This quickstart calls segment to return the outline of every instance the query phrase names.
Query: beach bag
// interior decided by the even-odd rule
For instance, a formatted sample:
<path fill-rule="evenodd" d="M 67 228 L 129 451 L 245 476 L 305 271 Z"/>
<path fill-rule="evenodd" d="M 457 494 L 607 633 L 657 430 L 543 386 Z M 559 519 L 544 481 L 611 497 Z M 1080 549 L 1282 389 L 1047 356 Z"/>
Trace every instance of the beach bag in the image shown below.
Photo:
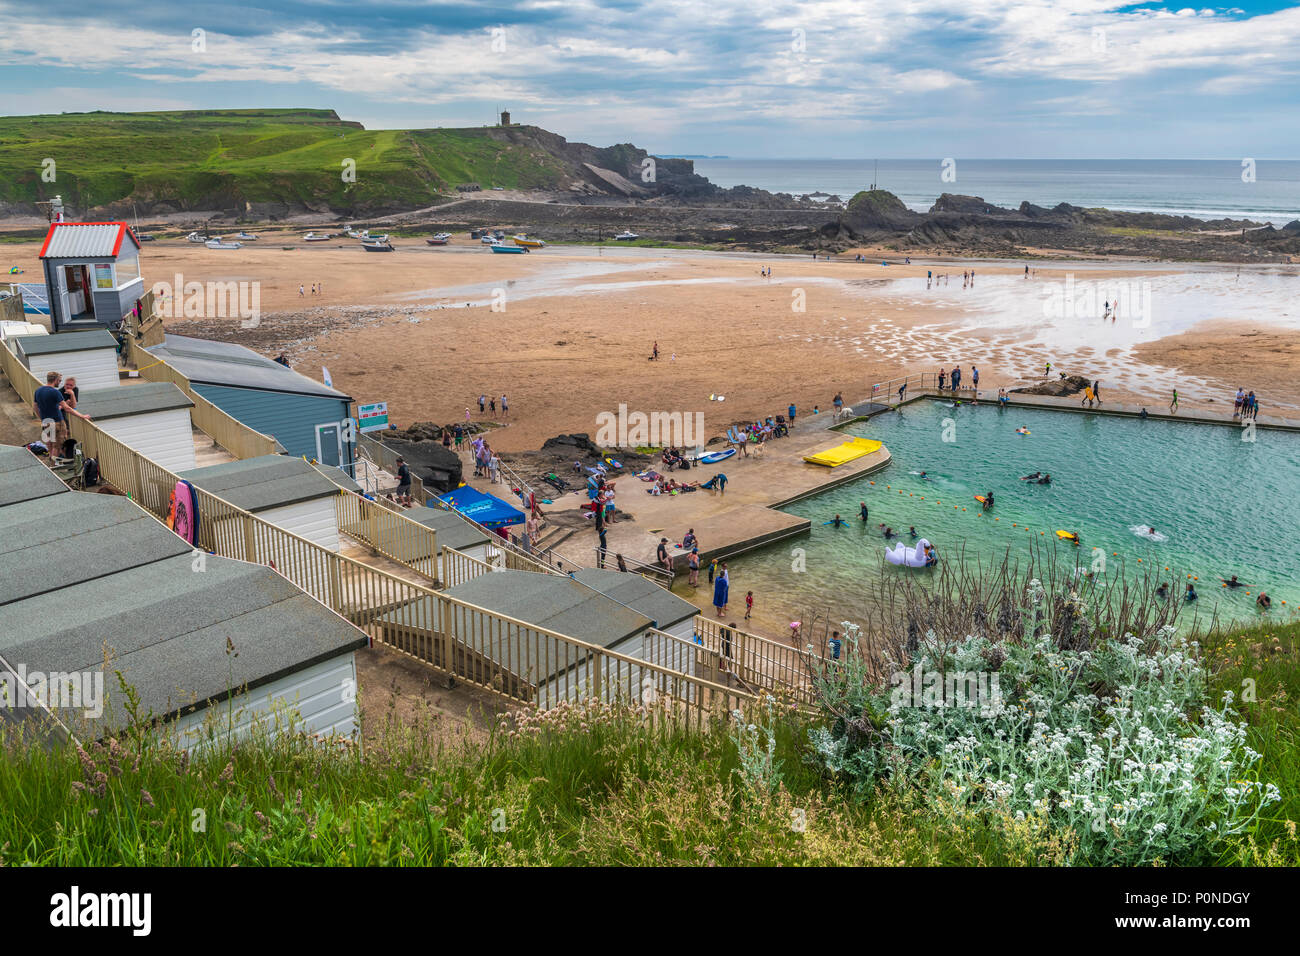
<path fill-rule="evenodd" d="M 99 485 L 101 480 L 100 475 L 100 471 L 97 459 L 92 457 L 84 460 L 82 472 L 82 486 L 87 488 Z"/>

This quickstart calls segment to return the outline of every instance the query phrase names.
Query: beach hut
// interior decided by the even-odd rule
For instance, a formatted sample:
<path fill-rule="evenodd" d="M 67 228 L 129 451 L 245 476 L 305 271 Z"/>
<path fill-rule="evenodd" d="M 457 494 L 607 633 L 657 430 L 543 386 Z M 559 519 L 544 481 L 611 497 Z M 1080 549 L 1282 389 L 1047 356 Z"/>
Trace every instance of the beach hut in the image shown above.
<path fill-rule="evenodd" d="M 333 551 L 339 551 L 339 534 L 335 500 L 340 493 L 340 487 L 301 458 L 275 455 L 269 455 L 197 468 L 179 473 L 179 477 L 189 481 L 196 487 L 267 522 Z"/>
<path fill-rule="evenodd" d="M 78 410 L 91 416 L 100 430 L 173 473 L 196 468 L 196 457 L 190 413 L 193 403 L 177 386 L 169 382 L 142 382 L 125 387 L 90 389 L 80 388 Z"/>
<path fill-rule="evenodd" d="M 52 332 L 109 327 L 129 313 L 145 292 L 139 259 L 140 243 L 129 226 L 122 222 L 77 223 L 57 222 L 51 224 L 39 254 L 43 266 Z"/>
<path fill-rule="evenodd" d="M 75 376 L 79 390 L 120 386 L 117 358 L 117 342 L 107 330 L 86 331 L 18 336 L 11 340 L 16 356 L 43 385 L 48 371 L 57 371 L 66 379 Z"/>
<path fill-rule="evenodd" d="M 422 508 L 415 508 L 402 512 L 408 517 L 434 530 L 439 553 L 445 548 L 450 548 L 486 563 L 496 556 L 497 550 L 493 545 L 492 537 L 461 515 L 432 506 Z"/>
<path fill-rule="evenodd" d="M 17 691 L 7 715 L 40 734 L 92 740 L 124 731 L 131 722 L 117 674 L 137 697 L 138 712 L 161 720 L 181 747 L 200 743 L 211 728 L 223 737 L 231 726 L 236 736 L 248 734 L 259 719 L 271 734 L 287 730 L 291 713 L 295 731 L 352 737 L 357 731 L 355 650 L 366 645 L 367 636 L 268 568 L 206 554 L 198 574 L 192 547 L 128 498 L 71 491 L 25 449 L 0 446 L 0 600 L 5 626 L 0 628 L 0 682 Z M 28 691 L 45 685 L 52 693 L 43 700 L 33 700 Z"/>
<path fill-rule="evenodd" d="M 241 345 L 167 334 L 163 343 L 148 350 L 187 378 L 196 392 L 250 428 L 274 437 L 289 455 L 302 456 L 352 472 L 355 459 L 354 443 L 348 440 L 352 400 L 348 395 L 283 366 Z"/>

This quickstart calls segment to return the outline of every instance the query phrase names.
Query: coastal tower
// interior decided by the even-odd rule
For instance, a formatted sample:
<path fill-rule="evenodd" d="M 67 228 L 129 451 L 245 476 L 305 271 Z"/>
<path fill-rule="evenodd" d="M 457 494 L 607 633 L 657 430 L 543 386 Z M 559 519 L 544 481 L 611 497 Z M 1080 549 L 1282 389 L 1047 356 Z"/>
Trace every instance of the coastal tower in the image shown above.
<path fill-rule="evenodd" d="M 510 114 L 508 111 L 502 111 L 500 115 L 500 123 L 499 125 L 507 127 L 511 125 Z"/>

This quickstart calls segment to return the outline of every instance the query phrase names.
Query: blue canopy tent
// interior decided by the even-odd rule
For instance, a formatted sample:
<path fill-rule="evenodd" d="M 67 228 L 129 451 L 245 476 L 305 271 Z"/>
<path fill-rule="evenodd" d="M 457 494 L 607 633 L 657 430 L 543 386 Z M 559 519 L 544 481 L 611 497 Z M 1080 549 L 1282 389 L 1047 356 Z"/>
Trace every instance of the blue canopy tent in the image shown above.
<path fill-rule="evenodd" d="M 478 491 L 468 486 L 463 486 L 438 498 L 460 513 L 485 527 L 495 529 L 525 522 L 525 514 L 507 502 L 492 495 Z"/>

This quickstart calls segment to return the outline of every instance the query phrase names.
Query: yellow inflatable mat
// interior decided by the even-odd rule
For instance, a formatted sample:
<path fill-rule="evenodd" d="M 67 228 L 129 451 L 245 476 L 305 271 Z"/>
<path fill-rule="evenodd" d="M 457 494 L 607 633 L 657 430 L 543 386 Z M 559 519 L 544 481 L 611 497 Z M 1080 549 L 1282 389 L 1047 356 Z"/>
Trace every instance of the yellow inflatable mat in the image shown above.
<path fill-rule="evenodd" d="M 830 467 L 834 467 L 860 458 L 879 450 L 882 446 L 882 442 L 860 438 L 853 438 L 839 445 L 813 455 L 805 456 L 803 460 L 810 463 Z"/>

